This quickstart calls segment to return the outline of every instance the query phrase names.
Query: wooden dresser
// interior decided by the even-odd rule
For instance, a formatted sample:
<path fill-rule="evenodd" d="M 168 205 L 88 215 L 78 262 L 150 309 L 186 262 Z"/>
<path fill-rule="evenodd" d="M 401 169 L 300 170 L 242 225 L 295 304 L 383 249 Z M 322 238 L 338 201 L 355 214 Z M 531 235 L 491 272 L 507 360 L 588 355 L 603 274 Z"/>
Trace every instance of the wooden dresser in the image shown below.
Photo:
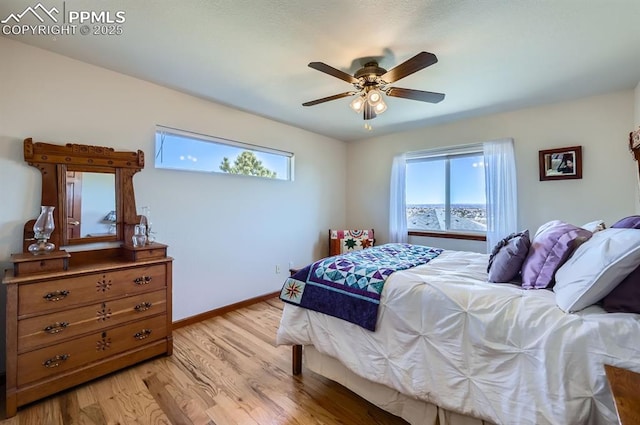
<path fill-rule="evenodd" d="M 166 245 L 152 244 L 140 249 L 132 248 L 112 249 L 73 254 L 66 270 L 48 270 L 47 264 L 56 258 L 37 258 L 29 254 L 17 254 L 13 256 L 15 270 L 8 270 L 3 281 L 7 288 L 7 416 L 14 416 L 18 407 L 65 389 L 158 355 L 172 353 L 171 319 L 172 259 L 166 256 Z M 37 267 L 41 263 L 45 270 L 38 272 Z"/>
<path fill-rule="evenodd" d="M 3 282 L 6 287 L 6 357 L 7 417 L 15 415 L 18 407 L 68 388 L 161 354 L 172 355 L 172 258 L 167 257 L 167 245 L 149 242 L 154 235 L 148 216 L 138 215 L 135 201 L 133 176 L 144 168 L 144 152 L 118 151 L 108 147 L 69 143 L 65 145 L 36 142 L 29 138 L 24 140 L 24 157 L 26 162 L 40 171 L 42 177 L 41 214 L 38 219 L 26 221 L 23 231 L 23 252 L 12 255 L 13 269 L 6 271 Z"/>

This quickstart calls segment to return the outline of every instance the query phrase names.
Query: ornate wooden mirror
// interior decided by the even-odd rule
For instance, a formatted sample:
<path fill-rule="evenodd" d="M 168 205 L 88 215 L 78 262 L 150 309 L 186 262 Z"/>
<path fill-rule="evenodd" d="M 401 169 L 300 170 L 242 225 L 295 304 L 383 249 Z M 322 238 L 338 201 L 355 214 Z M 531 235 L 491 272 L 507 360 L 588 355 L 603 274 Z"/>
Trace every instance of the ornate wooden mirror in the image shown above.
<path fill-rule="evenodd" d="M 27 163 L 39 169 L 42 175 L 42 205 L 55 206 L 54 215 L 55 228 L 49 240 L 56 245 L 56 250 L 62 246 L 102 242 L 110 242 L 121 241 L 130 246 L 135 224 L 140 223 L 136 210 L 132 176 L 144 168 L 144 155 L 142 151 L 133 152 L 115 151 L 113 148 L 75 144 L 57 145 L 39 142 L 35 143 L 29 138 L 24 140 L 24 158 Z M 34 219 L 25 224 L 24 232 L 25 236 L 24 251 L 33 236 Z"/>

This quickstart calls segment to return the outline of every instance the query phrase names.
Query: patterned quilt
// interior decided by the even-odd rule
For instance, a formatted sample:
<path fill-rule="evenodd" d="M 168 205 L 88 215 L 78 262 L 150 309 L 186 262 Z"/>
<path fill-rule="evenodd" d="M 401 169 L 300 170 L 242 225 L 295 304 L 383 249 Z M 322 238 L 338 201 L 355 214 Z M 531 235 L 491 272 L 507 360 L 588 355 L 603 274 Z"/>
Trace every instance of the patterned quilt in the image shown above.
<path fill-rule="evenodd" d="M 333 316 L 356 324 L 371 331 L 375 330 L 380 297 L 386 280 L 393 272 L 406 269 L 427 263 L 441 253 L 442 249 L 406 244 L 387 244 L 326 258 L 318 261 L 302 269 L 286 280 L 281 291 L 280 298 L 285 302 Z"/>

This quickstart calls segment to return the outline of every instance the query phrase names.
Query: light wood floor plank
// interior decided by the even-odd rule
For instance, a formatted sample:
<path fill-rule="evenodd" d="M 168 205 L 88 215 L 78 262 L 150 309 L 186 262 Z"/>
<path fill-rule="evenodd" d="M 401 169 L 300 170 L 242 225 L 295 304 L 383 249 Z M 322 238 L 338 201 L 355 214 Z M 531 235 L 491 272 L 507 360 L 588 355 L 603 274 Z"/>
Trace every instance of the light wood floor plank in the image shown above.
<path fill-rule="evenodd" d="M 155 374 L 147 377 L 143 380 L 152 397 L 169 419 L 169 423 L 176 424 L 192 425 L 193 423 L 187 415 L 182 410 L 176 399 L 172 397 L 166 388 L 166 384 L 162 381 Z"/>
<path fill-rule="evenodd" d="M 174 333 L 174 350 L 172 356 L 157 358 L 82 385 L 19 409 L 16 417 L 0 421 L 0 425 L 129 425 L 176 425 L 406 425 L 405 421 L 387 413 L 357 396 L 347 389 L 306 369 L 299 377 L 291 374 L 291 348 L 275 346 L 275 336 L 282 312 L 282 302 L 273 298 L 208 320 L 178 329 Z"/>
<path fill-rule="evenodd" d="M 107 423 L 99 403 L 94 404 L 85 406 L 80 409 L 79 415 L 79 419 L 78 423 L 82 425 L 107 425 Z"/>

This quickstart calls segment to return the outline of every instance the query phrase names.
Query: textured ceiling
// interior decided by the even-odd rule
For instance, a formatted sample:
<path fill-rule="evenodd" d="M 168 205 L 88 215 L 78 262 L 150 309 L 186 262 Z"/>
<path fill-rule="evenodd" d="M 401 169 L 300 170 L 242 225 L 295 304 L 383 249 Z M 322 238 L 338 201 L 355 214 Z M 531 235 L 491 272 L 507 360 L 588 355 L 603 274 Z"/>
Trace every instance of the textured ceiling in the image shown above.
<path fill-rule="evenodd" d="M 640 82 L 640 0 L 413 0 L 364 1 L 360 0 L 188 0 L 180 1 L 158 0 L 41 0 L 44 8 L 56 7 L 64 17 L 72 10 L 125 12 L 121 35 L 11 35 L 7 37 L 298 127 L 347 141 L 478 115 L 555 102 L 634 87 Z M 307 67 L 310 61 L 320 61 L 351 74 L 368 58 L 380 58 L 380 65 L 389 69 L 422 51 L 433 52 L 440 62 L 403 79 L 392 86 L 446 93 L 445 100 L 437 104 L 387 97 L 388 111 L 371 121 L 372 131 L 365 130 L 363 118 L 349 109 L 350 97 L 304 108 L 303 102 L 351 90 L 350 84 Z M 1 0 L 0 21 L 37 5 L 39 1 Z M 39 23 L 27 14 L 21 18 L 23 23 Z"/>

